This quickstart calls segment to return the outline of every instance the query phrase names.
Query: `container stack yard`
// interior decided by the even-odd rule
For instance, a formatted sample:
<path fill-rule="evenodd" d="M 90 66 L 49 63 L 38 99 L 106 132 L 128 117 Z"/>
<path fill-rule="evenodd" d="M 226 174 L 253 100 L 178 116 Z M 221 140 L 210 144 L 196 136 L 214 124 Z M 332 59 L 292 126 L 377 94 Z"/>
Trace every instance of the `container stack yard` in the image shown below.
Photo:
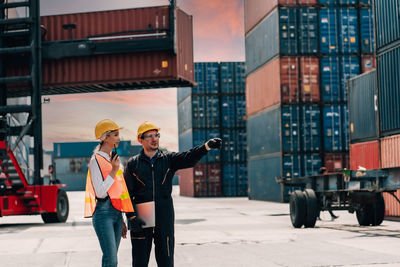
<path fill-rule="evenodd" d="M 204 62 L 195 64 L 195 80 L 197 85 L 192 88 L 178 88 L 179 151 L 184 151 L 201 144 L 210 138 L 219 137 L 223 138 L 223 145 L 221 151 L 211 151 L 197 164 L 192 168 L 180 171 L 180 195 L 201 197 L 210 196 L 247 196 L 247 192 L 246 139 L 246 115 L 244 89 L 244 62 Z"/>
<path fill-rule="evenodd" d="M 399 94 L 400 56 L 400 23 L 398 18 L 400 1 L 375 1 L 374 5 L 376 17 L 375 23 L 376 31 L 377 70 L 360 76 L 351 80 L 350 85 L 350 123 L 351 143 L 350 147 L 351 169 L 358 169 L 362 167 L 368 169 L 386 169 L 400 167 L 399 153 L 400 149 L 400 111 L 398 105 L 400 98 Z M 384 193 L 385 205 L 385 215 L 390 216 L 400 216 L 400 204 L 389 193 Z M 398 190 L 395 194 L 400 198 L 400 194 Z"/>
<path fill-rule="evenodd" d="M 245 0 L 246 73 L 246 105 L 248 117 L 247 132 L 249 139 L 248 162 L 249 198 L 276 201 L 287 201 L 290 193 L 294 188 L 283 188 L 275 182 L 277 177 L 298 177 L 318 174 L 324 166 L 329 173 L 349 167 L 349 130 L 347 101 L 348 97 L 347 80 L 375 67 L 372 1 L 341 0 L 299 1 L 267 1 Z"/>

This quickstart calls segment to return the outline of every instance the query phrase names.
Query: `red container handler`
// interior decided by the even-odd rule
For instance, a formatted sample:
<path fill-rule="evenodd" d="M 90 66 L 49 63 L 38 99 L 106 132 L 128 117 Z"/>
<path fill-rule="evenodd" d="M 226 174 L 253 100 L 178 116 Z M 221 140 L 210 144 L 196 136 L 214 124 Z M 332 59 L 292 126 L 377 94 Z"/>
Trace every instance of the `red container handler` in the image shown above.
<path fill-rule="evenodd" d="M 369 170 L 374 169 L 380 169 L 380 157 L 379 140 L 365 142 L 353 144 L 350 145 L 350 170 L 357 170 L 360 166 L 365 168 Z"/>
<path fill-rule="evenodd" d="M 86 56 L 62 58 L 57 60 L 43 60 L 42 71 L 43 95 L 53 94 L 82 93 L 102 91 L 165 87 L 182 84 L 192 84 L 194 80 L 193 45 L 192 16 L 188 15 L 178 8 L 175 11 L 175 51 L 169 50 L 162 50 L 147 52 L 134 52 L 115 54 L 105 54 Z M 155 7 L 70 14 L 41 17 L 42 25 L 48 30 L 43 41 L 89 40 L 96 37 L 126 37 L 116 40 L 127 40 L 129 35 L 138 35 L 146 33 L 141 31 L 149 30 L 153 34 L 167 33 L 170 27 L 169 7 L 165 6 Z M 27 75 L 29 71 L 18 66 L 13 69 L 7 70 L 7 76 Z M 21 96 L 24 85 L 14 85 L 10 87 Z M 111 40 L 92 40 L 94 44 L 115 41 Z M 74 25 L 75 29 L 64 29 L 63 25 Z M 164 38 L 163 36 L 157 37 L 142 37 L 142 39 L 151 38 Z"/>

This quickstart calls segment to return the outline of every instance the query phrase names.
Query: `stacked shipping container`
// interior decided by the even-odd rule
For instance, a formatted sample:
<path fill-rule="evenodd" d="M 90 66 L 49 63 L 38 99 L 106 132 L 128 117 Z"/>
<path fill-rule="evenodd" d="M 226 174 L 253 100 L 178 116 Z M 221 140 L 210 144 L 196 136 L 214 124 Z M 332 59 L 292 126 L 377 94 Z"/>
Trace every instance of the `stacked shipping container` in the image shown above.
<path fill-rule="evenodd" d="M 347 100 L 348 96 L 347 85 L 348 79 L 374 67 L 373 25 L 372 9 L 368 1 L 322 0 L 318 1 L 269 1 L 245 0 L 246 57 L 246 105 L 248 117 L 247 131 L 249 138 L 248 142 L 249 198 L 277 201 L 286 200 L 291 189 L 283 189 L 274 181 L 279 176 L 294 177 L 316 174 L 323 165 L 330 171 L 348 167 L 349 131 Z"/>
<path fill-rule="evenodd" d="M 209 139 L 215 137 L 222 137 L 223 143 L 221 151 L 211 150 L 194 168 L 180 172 L 180 183 L 181 195 L 192 196 L 247 196 L 246 135 L 245 123 L 246 115 L 244 88 L 244 62 L 207 62 L 205 63 L 195 63 L 195 78 L 197 85 L 192 88 L 178 88 L 178 95 L 179 146 L 181 152 L 187 150 L 194 146 L 202 144 Z"/>

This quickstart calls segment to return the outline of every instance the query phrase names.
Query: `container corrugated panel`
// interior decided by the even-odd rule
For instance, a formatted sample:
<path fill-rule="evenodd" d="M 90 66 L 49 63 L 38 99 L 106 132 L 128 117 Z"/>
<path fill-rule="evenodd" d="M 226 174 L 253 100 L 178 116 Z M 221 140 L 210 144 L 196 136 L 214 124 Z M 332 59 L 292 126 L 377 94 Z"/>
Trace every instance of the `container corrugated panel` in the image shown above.
<path fill-rule="evenodd" d="M 275 9 L 248 34 L 245 39 L 246 53 L 246 64 L 247 68 L 246 73 L 249 74 L 251 73 L 273 58 L 278 55 L 279 51 L 279 38 L 278 13 L 278 9 Z"/>
<path fill-rule="evenodd" d="M 248 155 L 249 157 L 273 153 L 281 151 L 281 142 L 280 138 L 281 130 L 280 124 L 281 116 L 281 112 L 280 107 L 275 107 L 275 108 L 268 110 L 248 118 L 247 122 L 248 148 L 249 146 Z M 269 137 L 267 138 L 261 138 L 261 136 Z"/>
<path fill-rule="evenodd" d="M 217 96 L 207 96 L 205 97 L 206 105 L 206 117 L 205 126 L 209 128 L 215 127 L 219 127 L 220 125 L 220 110 L 219 97 Z"/>
<path fill-rule="evenodd" d="M 193 147 L 204 144 L 208 140 L 207 137 L 207 131 L 205 130 L 193 130 Z M 205 156 L 200 159 L 200 162 L 206 162 L 207 160 L 207 156 Z"/>
<path fill-rule="evenodd" d="M 267 108 L 280 103 L 281 99 L 280 71 L 280 59 L 276 58 L 253 73 L 246 78 L 246 105 L 247 115 L 250 116 L 255 114 L 266 109 Z"/>
<path fill-rule="evenodd" d="M 126 83 L 126 87 L 140 86 L 136 82 L 145 81 L 163 81 L 183 79 L 194 82 L 193 69 L 193 58 L 192 17 L 177 9 L 176 14 L 178 47 L 176 55 L 167 51 L 132 53 L 68 58 L 57 60 L 43 61 L 42 76 L 44 94 L 56 94 L 61 92 L 53 89 L 59 87 L 64 87 L 61 93 L 83 92 L 107 90 L 107 88 L 118 83 Z M 70 40 L 70 32 L 61 28 L 65 24 L 76 24 L 76 29 L 71 32 L 73 39 L 84 39 L 90 36 L 119 32 L 148 29 L 148 25 L 161 28 L 169 28 L 169 15 L 167 6 L 157 7 L 108 11 L 47 16 L 41 17 L 41 23 L 47 30 L 45 37 L 46 41 Z M 69 91 L 65 87 L 79 87 Z M 102 85 L 95 88 L 85 88 L 95 85 Z M 93 28 L 89 25 L 98 25 Z"/>
<path fill-rule="evenodd" d="M 204 158 L 207 158 L 207 162 L 219 162 L 221 159 L 220 151 L 216 149 L 211 149 Z M 203 143 L 210 139 L 215 138 L 221 138 L 219 130 L 207 130 L 207 138 L 204 139 Z"/>
<path fill-rule="evenodd" d="M 342 56 L 340 57 L 341 77 L 341 94 L 342 92 L 341 99 L 347 102 L 348 98 L 348 80 L 360 74 L 360 65 L 359 58 L 355 56 Z"/>
<path fill-rule="evenodd" d="M 281 156 L 273 157 L 269 157 L 264 157 L 249 159 L 248 164 L 248 172 L 249 194 L 249 199 L 259 200 L 278 201 L 282 201 L 281 185 L 276 182 L 275 177 L 282 177 L 281 168 Z"/>
<path fill-rule="evenodd" d="M 328 172 L 335 172 L 343 170 L 345 168 L 349 169 L 349 155 L 346 153 L 326 153 L 324 157 L 324 166 Z"/>
<path fill-rule="evenodd" d="M 377 139 L 376 141 L 372 141 L 353 144 L 350 145 L 350 170 L 357 170 L 360 166 L 369 170 L 374 169 L 380 169 L 380 155 L 379 142 Z"/>
<path fill-rule="evenodd" d="M 376 60 L 375 56 L 371 55 L 362 55 L 362 65 L 361 67 L 362 73 L 368 72 L 374 70 L 376 67 Z"/>
<path fill-rule="evenodd" d="M 280 48 L 280 53 L 284 55 L 298 55 L 298 47 L 297 42 L 298 38 L 297 19 L 297 8 L 287 8 L 283 7 L 279 9 L 279 26 Z M 269 40 L 273 40 L 272 38 Z"/>
<path fill-rule="evenodd" d="M 206 63 L 201 63 L 205 65 L 204 74 L 204 79 L 203 83 L 205 87 L 204 93 L 208 93 L 217 94 L 219 91 L 219 67 L 218 63 L 214 62 L 204 62 Z"/>
<path fill-rule="evenodd" d="M 257 24 L 261 22 L 262 19 L 266 16 L 278 5 L 278 1 L 276 0 L 264 1 L 266 0 L 245 0 L 244 2 L 245 24 L 245 33 L 248 34 L 250 30 L 254 28 Z"/>
<path fill-rule="evenodd" d="M 194 147 L 193 142 L 193 131 L 194 130 L 190 129 L 189 130 L 179 135 L 179 151 L 181 152 L 189 150 Z"/>
<path fill-rule="evenodd" d="M 290 105 L 288 106 L 283 106 L 281 109 L 281 113 L 282 119 L 281 118 L 282 141 L 282 152 L 300 152 L 300 109 L 299 105 Z M 270 137 L 266 135 L 268 138 Z"/>
<path fill-rule="evenodd" d="M 236 126 L 235 122 L 236 120 L 236 112 L 235 103 L 236 97 L 234 96 L 222 96 L 221 99 L 221 107 L 222 123 L 222 127 L 227 127 L 232 128 Z"/>
<path fill-rule="evenodd" d="M 356 142 L 360 140 L 364 140 L 370 138 L 378 138 L 377 109 L 375 100 L 377 96 L 376 71 L 371 71 L 371 72 L 358 76 L 349 81 L 349 112 L 350 134 L 351 142 Z"/>
<path fill-rule="evenodd" d="M 321 135 L 320 114 L 320 110 L 319 106 L 315 105 L 304 105 L 301 110 L 302 118 L 302 142 L 303 146 L 301 150 L 311 152 L 317 152 L 321 150 Z"/>
<path fill-rule="evenodd" d="M 243 130 L 236 130 L 236 154 L 234 159 L 238 162 L 246 162 L 247 158 L 247 133 L 245 129 L 241 129 Z"/>
<path fill-rule="evenodd" d="M 361 47 L 361 52 L 364 53 L 369 54 L 373 54 L 375 50 L 374 47 L 374 25 L 373 12 L 372 7 L 368 7 L 370 8 L 361 8 L 360 11 L 360 25 Z"/>
<path fill-rule="evenodd" d="M 204 63 L 196 63 L 198 62 L 194 63 L 194 67 L 195 75 L 194 74 L 196 84 L 193 88 L 191 93 L 195 93 L 204 94 L 205 83 L 204 72 Z"/>
<path fill-rule="evenodd" d="M 246 100 L 244 95 L 237 95 L 236 97 L 235 95 L 236 109 L 236 118 L 235 116 L 236 122 L 236 127 L 246 127 L 246 117 L 247 119 L 246 112 Z"/>
<path fill-rule="evenodd" d="M 208 196 L 212 197 L 221 196 L 222 192 L 220 191 L 222 190 L 221 185 L 221 166 L 218 162 L 213 164 L 207 164 L 208 177 L 207 184 Z"/>
<path fill-rule="evenodd" d="M 323 57 L 321 60 L 321 84 L 322 100 L 326 102 L 334 102 L 339 101 L 341 96 L 340 91 L 340 76 L 339 61 L 339 57 Z"/>
<path fill-rule="evenodd" d="M 204 96 L 192 95 L 191 100 L 192 98 L 192 116 L 193 114 L 192 120 L 192 124 L 194 128 L 199 128 L 199 127 L 203 128 L 206 127 L 206 97 Z"/>
<path fill-rule="evenodd" d="M 232 164 L 224 164 L 222 168 L 222 194 L 225 196 L 236 196 L 237 194 L 237 182 L 236 169 L 236 165 Z"/>
<path fill-rule="evenodd" d="M 357 0 L 319 0 L 319 3 L 322 5 L 355 5 L 357 4 Z"/>
<path fill-rule="evenodd" d="M 186 98 L 191 95 L 192 91 L 192 88 L 190 87 L 178 87 L 177 90 L 177 102 L 178 104 L 184 100 Z"/>
<path fill-rule="evenodd" d="M 319 13 L 320 33 L 319 31 L 320 39 L 320 51 L 325 54 L 338 53 L 339 51 L 339 45 L 338 34 L 339 28 L 338 21 L 338 9 L 333 7 L 334 8 L 321 8 Z"/>
<path fill-rule="evenodd" d="M 300 69 L 300 98 L 302 102 L 320 102 L 320 85 L 319 81 L 320 77 L 319 59 L 315 57 L 299 57 Z"/>
<path fill-rule="evenodd" d="M 280 59 L 280 68 L 281 90 L 281 99 L 283 103 L 299 103 L 299 96 L 300 95 L 298 83 L 299 79 L 299 57 L 284 57 Z"/>
<path fill-rule="evenodd" d="M 194 192 L 194 196 L 204 197 L 208 196 L 208 179 L 207 164 L 201 163 L 199 163 L 194 166 L 193 171 L 193 180 Z"/>
<path fill-rule="evenodd" d="M 194 168 L 188 168 L 186 169 L 182 169 L 177 172 L 177 173 L 179 176 L 179 181 L 180 195 L 183 196 L 192 196 L 192 198 L 195 194 L 194 193 Z"/>
<path fill-rule="evenodd" d="M 237 179 L 237 196 L 247 196 L 248 194 L 248 184 L 247 165 L 245 164 L 238 164 L 236 165 L 237 169 L 236 173 Z"/>
<path fill-rule="evenodd" d="M 388 193 L 385 193 L 384 191 L 383 195 L 385 202 L 385 215 L 388 216 L 400 216 L 400 204 L 393 196 Z M 396 195 L 400 200 L 400 190 L 397 191 L 393 193 Z"/>
<path fill-rule="evenodd" d="M 235 79 L 235 92 L 240 94 L 244 94 L 245 92 L 245 77 L 246 79 L 245 73 L 246 65 L 245 67 L 245 62 L 236 62 L 234 63 Z"/>
<path fill-rule="evenodd" d="M 234 93 L 235 91 L 235 81 L 234 62 L 221 62 L 220 64 L 221 86 L 221 92 L 224 93 Z"/>
<path fill-rule="evenodd" d="M 232 130 L 224 129 L 222 132 L 222 140 L 223 144 L 221 150 L 221 159 L 225 162 L 234 162 L 236 154 L 236 131 Z"/>
<path fill-rule="evenodd" d="M 400 9 L 400 0 L 389 0 L 391 1 L 383 0 L 375 0 L 374 4 L 376 19 L 376 44 L 377 50 L 386 46 L 400 39 L 400 21 L 399 17 Z"/>
<path fill-rule="evenodd" d="M 316 175 L 320 173 L 320 169 L 322 166 L 322 159 L 320 155 L 318 154 L 312 154 L 306 153 L 308 154 L 303 154 L 302 176 L 309 176 Z"/>
<path fill-rule="evenodd" d="M 344 147 L 345 151 L 349 151 L 350 137 L 349 117 L 349 110 L 347 105 L 345 104 L 346 105 L 342 105 L 342 120 L 344 125 L 343 126 L 343 131 Z"/>
<path fill-rule="evenodd" d="M 372 5 L 373 0 L 359 0 L 359 4 L 362 6 L 368 6 Z"/>
<path fill-rule="evenodd" d="M 298 8 L 298 22 L 299 36 L 298 34 L 299 52 L 301 54 L 313 54 L 318 52 L 318 14 L 317 9 L 308 7 L 304 7 L 302 8 Z"/>
<path fill-rule="evenodd" d="M 282 158 L 282 163 L 283 163 L 282 167 L 283 177 L 300 177 L 302 173 L 301 168 L 302 159 L 302 155 L 297 153 L 295 154 L 284 154 Z"/>
<path fill-rule="evenodd" d="M 341 53 L 355 53 L 359 52 L 359 41 L 358 18 L 358 13 L 357 9 L 353 8 L 339 8 L 339 18 L 338 18 L 340 30 L 339 31 L 339 44 L 340 44 L 339 48 Z"/>
<path fill-rule="evenodd" d="M 396 47 L 396 48 L 378 56 L 378 67 L 377 71 L 378 75 L 378 92 L 380 131 L 381 134 L 386 135 L 400 132 L 400 96 L 399 92 L 400 84 L 400 46 Z"/>
<path fill-rule="evenodd" d="M 344 122 L 342 116 L 342 111 L 343 107 L 340 105 L 331 105 L 323 107 L 323 112 L 324 134 L 324 147 L 325 151 L 331 152 L 335 152 L 344 151 L 345 147 L 343 135 L 344 131 Z"/>
<path fill-rule="evenodd" d="M 192 122 L 192 100 L 190 96 L 186 98 L 182 102 L 178 104 L 178 127 L 179 133 L 182 133 L 186 131 L 190 128 L 192 128 L 193 123 Z"/>
<path fill-rule="evenodd" d="M 384 168 L 389 168 L 400 167 L 400 135 L 392 135 L 394 136 L 384 137 L 386 138 L 381 138 L 381 167 Z"/>

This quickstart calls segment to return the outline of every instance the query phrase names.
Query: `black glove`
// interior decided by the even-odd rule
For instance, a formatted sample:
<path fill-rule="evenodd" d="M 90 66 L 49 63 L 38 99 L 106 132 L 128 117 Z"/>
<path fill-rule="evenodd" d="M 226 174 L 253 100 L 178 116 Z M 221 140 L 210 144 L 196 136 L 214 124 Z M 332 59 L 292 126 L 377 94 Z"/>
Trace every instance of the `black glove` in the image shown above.
<path fill-rule="evenodd" d="M 132 232 L 137 233 L 143 231 L 143 230 L 142 226 L 145 225 L 145 222 L 140 218 L 136 216 L 135 218 L 134 216 L 134 218 L 130 220 L 131 230 Z"/>
<path fill-rule="evenodd" d="M 219 138 L 212 138 L 214 139 L 210 139 L 207 143 L 209 148 L 216 149 L 220 149 L 222 145 L 222 140 Z"/>

